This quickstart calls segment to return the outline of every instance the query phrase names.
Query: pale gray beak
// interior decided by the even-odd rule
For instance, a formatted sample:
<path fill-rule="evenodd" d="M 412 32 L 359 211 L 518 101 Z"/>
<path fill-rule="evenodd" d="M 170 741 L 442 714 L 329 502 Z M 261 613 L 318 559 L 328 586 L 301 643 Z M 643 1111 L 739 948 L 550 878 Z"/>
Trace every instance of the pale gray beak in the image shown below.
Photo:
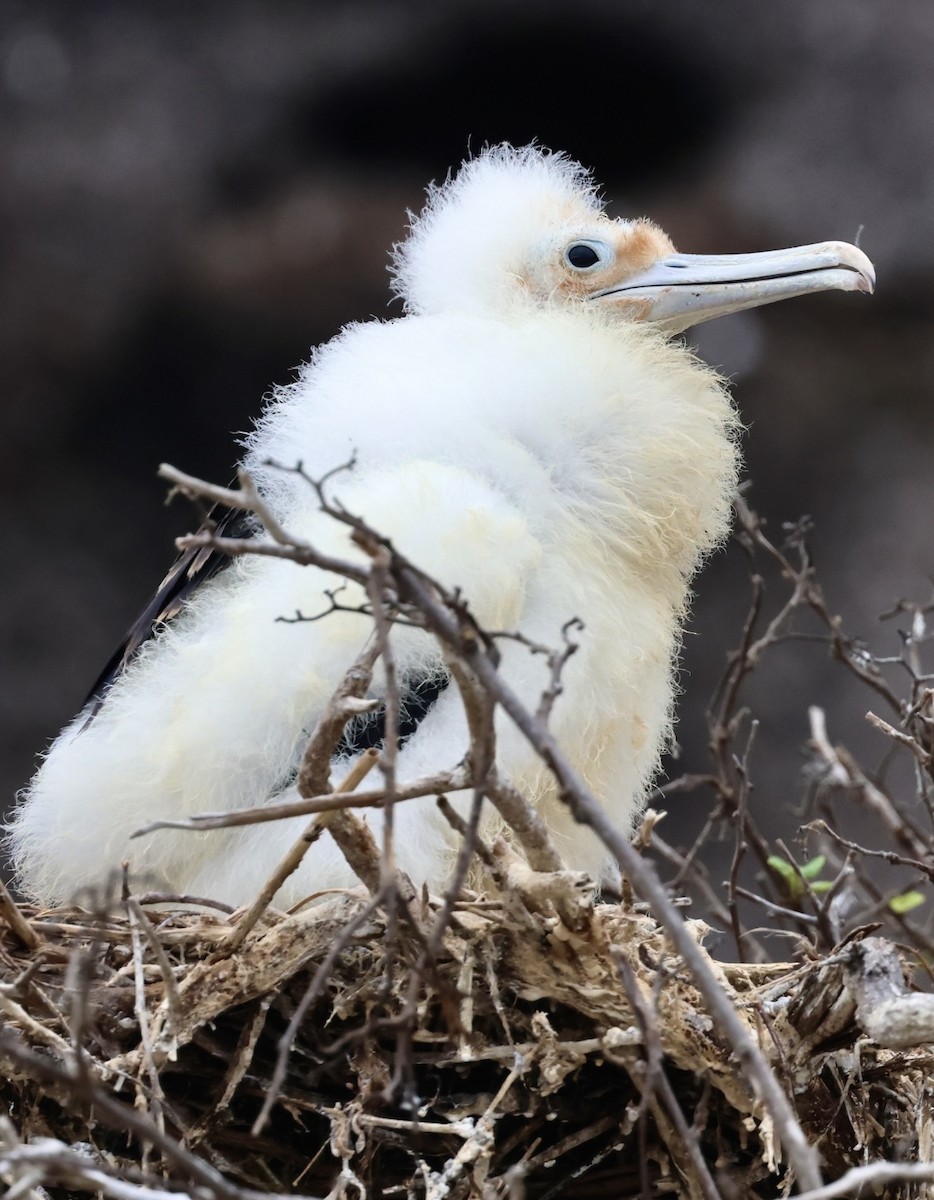
<path fill-rule="evenodd" d="M 874 267 L 866 255 L 854 245 L 841 242 L 828 242 L 776 251 L 730 255 L 698 255 L 672 254 L 614 287 L 593 293 L 591 299 L 635 302 L 645 307 L 641 319 L 659 324 L 672 336 L 702 322 L 737 311 L 807 294 L 832 289 L 872 293 L 875 285 Z"/>

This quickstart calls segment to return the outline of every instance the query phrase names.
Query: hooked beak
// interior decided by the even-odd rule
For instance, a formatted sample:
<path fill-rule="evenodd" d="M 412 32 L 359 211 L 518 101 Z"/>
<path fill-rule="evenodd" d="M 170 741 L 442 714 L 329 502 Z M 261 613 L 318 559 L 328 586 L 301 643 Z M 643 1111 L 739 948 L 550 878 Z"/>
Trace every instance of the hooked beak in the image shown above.
<path fill-rule="evenodd" d="M 828 242 L 776 251 L 730 255 L 669 255 L 615 286 L 592 294 L 591 299 L 635 302 L 645 307 L 642 319 L 659 325 L 673 336 L 699 323 L 737 311 L 798 296 L 832 289 L 872 293 L 875 285 L 874 267 L 866 255 L 854 245 L 840 242 Z"/>

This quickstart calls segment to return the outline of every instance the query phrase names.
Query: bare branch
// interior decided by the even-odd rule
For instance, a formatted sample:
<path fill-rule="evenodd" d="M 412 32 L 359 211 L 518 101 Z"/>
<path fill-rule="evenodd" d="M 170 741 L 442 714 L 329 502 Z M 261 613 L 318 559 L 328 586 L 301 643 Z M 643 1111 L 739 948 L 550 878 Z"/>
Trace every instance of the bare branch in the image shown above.
<path fill-rule="evenodd" d="M 37 949 L 41 940 L 35 930 L 22 914 L 2 880 L 0 880 L 0 920 L 5 921 L 10 928 L 23 944 L 33 950 Z"/>
<path fill-rule="evenodd" d="M 360 808 L 382 808 L 388 793 L 384 787 L 360 792 L 343 791 L 327 792 L 302 799 L 251 809 L 238 810 L 231 812 L 196 814 L 187 819 L 154 821 L 133 833 L 132 837 L 140 837 L 160 829 L 169 828 L 199 830 L 247 826 L 300 816 Z M 409 784 L 399 785 L 395 793 L 397 802 L 461 790 L 470 786 L 470 776 L 461 767 L 450 771 L 414 780 Z M 192 897 L 191 902 L 201 904 L 200 900 Z"/>

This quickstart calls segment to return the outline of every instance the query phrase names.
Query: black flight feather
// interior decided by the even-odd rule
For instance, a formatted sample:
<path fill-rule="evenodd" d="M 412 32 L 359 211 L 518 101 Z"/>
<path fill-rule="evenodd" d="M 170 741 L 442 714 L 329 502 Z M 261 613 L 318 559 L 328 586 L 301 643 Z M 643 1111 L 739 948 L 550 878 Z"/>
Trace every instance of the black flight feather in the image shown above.
<path fill-rule="evenodd" d="M 149 602 L 131 626 L 124 639 L 111 656 L 88 693 L 85 706 L 91 705 L 88 721 L 99 711 L 107 692 L 139 650 L 160 628 L 176 616 L 199 586 L 216 575 L 231 563 L 231 556 L 210 547 L 200 547 L 185 551 L 178 557 Z M 257 532 L 258 524 L 254 515 L 218 505 L 211 509 L 199 532 L 208 530 L 218 537 L 241 538 L 253 536 Z"/>

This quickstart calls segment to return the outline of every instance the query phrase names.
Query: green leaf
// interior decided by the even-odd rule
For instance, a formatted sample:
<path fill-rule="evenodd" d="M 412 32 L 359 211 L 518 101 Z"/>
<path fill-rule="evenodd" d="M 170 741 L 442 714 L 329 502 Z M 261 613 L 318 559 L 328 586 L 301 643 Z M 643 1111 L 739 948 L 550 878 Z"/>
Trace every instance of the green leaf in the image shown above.
<path fill-rule="evenodd" d="M 796 899 L 804 892 L 801 880 L 793 865 L 780 856 L 772 855 L 767 858 L 768 865 L 779 875 L 788 894 L 792 899 Z"/>
<path fill-rule="evenodd" d="M 801 874 L 808 880 L 811 881 L 818 877 L 826 864 L 826 856 L 819 855 L 800 867 Z"/>
<path fill-rule="evenodd" d="M 903 915 L 925 903 L 926 897 L 917 890 L 913 890 L 891 898 L 888 903 L 890 910 L 897 915 Z"/>
<path fill-rule="evenodd" d="M 797 873 L 792 865 L 780 856 L 773 855 L 768 857 L 767 862 L 770 867 L 785 880 L 789 882 L 798 882 L 798 878 Z"/>

